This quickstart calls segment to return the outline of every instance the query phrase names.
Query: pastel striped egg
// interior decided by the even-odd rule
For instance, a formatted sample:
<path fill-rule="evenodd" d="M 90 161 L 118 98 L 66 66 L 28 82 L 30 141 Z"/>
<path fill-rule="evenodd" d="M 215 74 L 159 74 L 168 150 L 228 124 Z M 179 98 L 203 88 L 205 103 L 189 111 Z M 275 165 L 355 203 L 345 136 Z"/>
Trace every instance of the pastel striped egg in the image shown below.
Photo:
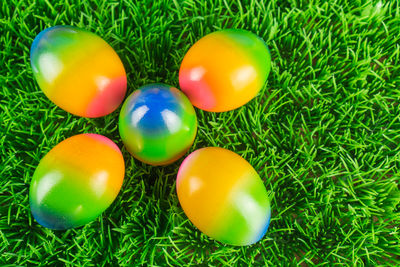
<path fill-rule="evenodd" d="M 34 76 L 44 94 L 55 104 L 66 111 L 82 117 L 101 117 L 113 112 L 121 103 L 125 95 L 127 82 L 125 70 L 121 60 L 112 47 L 101 38 L 95 34 L 85 30 L 70 26 L 56 26 L 44 30 L 37 35 L 32 44 L 30 51 L 31 64 Z"/>
<path fill-rule="evenodd" d="M 81 226 L 95 219 L 114 201 L 120 190 L 124 177 L 125 168 L 123 156 L 116 144 L 106 137 L 95 134 L 80 134 L 66 139 L 58 144 L 43 157 L 35 171 L 31 182 L 29 195 L 31 211 L 37 222 L 43 226 L 51 229 L 60 230 Z"/>
<path fill-rule="evenodd" d="M 143 162 L 153 165 L 165 165 L 175 161 L 185 154 L 192 144 L 195 138 L 197 130 L 197 121 L 196 114 L 193 107 L 190 102 L 184 94 L 176 88 L 163 84 L 150 84 L 140 88 L 132 93 L 126 100 L 122 107 L 119 119 L 119 129 L 121 137 L 128 151 L 136 158 Z"/>
<path fill-rule="evenodd" d="M 247 161 L 235 153 L 225 149 L 216 147 L 209 147 L 195 150 L 184 160 L 179 169 L 176 184 L 179 201 L 185 213 L 194 225 L 205 234 L 221 242 L 233 245 L 250 245 L 260 240 L 265 234 L 268 228 L 271 214 L 270 203 L 264 184 L 255 170 Z"/>
<path fill-rule="evenodd" d="M 179 75 L 179 81 L 181 89 L 188 97 L 194 106 L 207 111 L 218 112 L 233 110 L 245 104 L 257 95 L 264 85 L 270 72 L 271 64 L 270 53 L 264 41 L 254 34 L 248 31 L 235 29 L 228 29 L 219 31 L 209 34 L 202 38 L 193 45 L 185 55 L 181 64 Z"/>

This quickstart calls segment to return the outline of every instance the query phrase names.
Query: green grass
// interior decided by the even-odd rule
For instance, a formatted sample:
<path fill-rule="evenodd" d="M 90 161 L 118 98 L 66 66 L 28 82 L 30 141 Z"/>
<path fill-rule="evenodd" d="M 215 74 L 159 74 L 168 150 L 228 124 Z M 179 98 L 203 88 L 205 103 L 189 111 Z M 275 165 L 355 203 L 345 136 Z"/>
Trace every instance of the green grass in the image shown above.
<path fill-rule="evenodd" d="M 184 266 L 188 265 L 233 266 L 343 265 L 354 266 L 400 265 L 400 106 L 400 0 L 372 2 L 362 0 L 298 1 L 265 0 L 236 2 L 228 1 L 127 1 L 28 1 L 8 0 L 0 2 L 0 146 L 0 265 L 47 265 L 92 266 L 131 265 Z M 97 33 L 115 48 L 128 72 L 128 93 L 147 83 L 160 82 L 178 86 L 178 70 L 184 54 L 194 42 L 206 34 L 222 28 L 242 28 L 250 30 L 263 38 L 270 48 L 273 62 L 267 84 L 257 97 L 246 105 L 234 111 L 216 114 L 196 110 L 199 121 L 198 136 L 191 150 L 207 146 L 225 147 L 238 153 L 250 162 L 260 174 L 273 202 L 271 226 L 263 240 L 249 247 L 235 247 L 221 244 L 203 235 L 190 223 L 180 207 L 175 190 L 175 177 L 181 160 L 167 167 L 151 167 L 135 160 L 122 148 L 127 168 L 123 187 L 115 202 L 95 221 L 83 227 L 65 231 L 51 231 L 40 226 L 31 216 L 28 201 L 29 183 L 38 162 L 57 143 L 75 134 L 89 132 L 103 134 L 122 146 L 117 127 L 118 110 L 107 117 L 95 119 L 78 118 L 59 109 L 45 97 L 34 80 L 29 62 L 29 48 L 35 36 L 43 29 L 58 24 L 74 25 Z"/>

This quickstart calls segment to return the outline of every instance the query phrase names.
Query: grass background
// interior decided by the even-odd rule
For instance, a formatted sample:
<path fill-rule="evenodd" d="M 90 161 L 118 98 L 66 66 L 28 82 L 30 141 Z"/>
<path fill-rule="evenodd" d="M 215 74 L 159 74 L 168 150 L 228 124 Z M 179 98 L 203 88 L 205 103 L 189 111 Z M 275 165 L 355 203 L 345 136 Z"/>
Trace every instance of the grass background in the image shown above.
<path fill-rule="evenodd" d="M 396 0 L 382 2 L 358 0 L 302 1 L 188 1 L 145 1 L 77 1 L 29 1 L 7 0 L 0 3 L 0 121 L 1 125 L 0 206 L 0 264 L 21 265 L 81 265 L 90 266 L 133 265 L 183 266 L 200 264 L 213 266 L 314 265 L 400 265 L 400 193 L 399 189 L 400 141 L 400 2 Z M 122 147 L 117 127 L 118 110 L 110 115 L 96 119 L 79 118 L 63 111 L 50 102 L 40 90 L 33 77 L 29 61 L 29 48 L 35 36 L 44 28 L 62 24 L 72 25 L 96 32 L 115 48 L 128 72 L 128 93 L 147 83 L 162 82 L 178 87 L 178 70 L 184 54 L 194 42 L 206 34 L 222 28 L 241 28 L 250 30 L 263 38 L 270 48 L 273 64 L 267 83 L 256 99 L 234 111 L 217 114 L 196 110 L 199 122 L 197 138 L 191 150 L 207 146 L 219 146 L 235 151 L 249 161 L 261 175 L 272 201 L 272 218 L 269 230 L 263 240 L 249 247 L 234 247 L 221 244 L 203 235 L 190 223 L 180 207 L 175 190 L 175 178 L 180 161 L 167 167 L 151 167 L 135 160 L 123 149 L 127 169 L 123 187 L 115 202 L 95 221 L 83 227 L 64 231 L 53 231 L 43 228 L 34 221 L 29 211 L 28 194 L 30 179 L 40 159 L 55 145 L 66 138 L 79 133 L 92 132 L 105 135 Z"/>

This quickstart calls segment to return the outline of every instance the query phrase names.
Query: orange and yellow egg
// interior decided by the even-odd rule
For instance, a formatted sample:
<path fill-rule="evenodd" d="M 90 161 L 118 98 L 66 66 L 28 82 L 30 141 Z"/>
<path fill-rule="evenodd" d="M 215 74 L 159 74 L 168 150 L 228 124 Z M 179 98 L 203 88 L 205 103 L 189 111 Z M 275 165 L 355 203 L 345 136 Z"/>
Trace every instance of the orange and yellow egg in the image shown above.
<path fill-rule="evenodd" d="M 32 44 L 30 52 L 31 64 L 34 76 L 45 95 L 55 104 L 66 111 L 82 117 L 99 117 L 107 115 L 116 109 L 121 104 L 126 92 L 127 80 L 124 67 L 118 55 L 110 45 L 94 33 L 71 26 L 55 26 L 44 30 L 37 35 Z"/>
<path fill-rule="evenodd" d="M 179 75 L 179 81 L 181 89 L 188 97 L 194 106 L 207 111 L 218 112 L 233 110 L 245 104 L 257 95 L 265 83 L 271 68 L 271 61 L 269 51 L 264 41 L 256 35 L 248 31 L 235 29 L 229 29 L 211 33 L 202 38 L 193 45 L 185 55 L 181 64 Z"/>

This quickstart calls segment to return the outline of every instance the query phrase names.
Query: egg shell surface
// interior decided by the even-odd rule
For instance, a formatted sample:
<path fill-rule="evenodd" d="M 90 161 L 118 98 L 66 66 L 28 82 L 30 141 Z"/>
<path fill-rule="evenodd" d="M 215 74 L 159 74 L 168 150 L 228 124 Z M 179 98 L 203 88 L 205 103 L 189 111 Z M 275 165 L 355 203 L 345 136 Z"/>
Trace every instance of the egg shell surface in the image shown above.
<path fill-rule="evenodd" d="M 97 35 L 88 31 L 71 26 L 55 26 L 41 31 L 33 41 L 30 51 L 31 64 L 34 76 L 44 94 L 55 104 L 66 111 L 82 117 L 99 117 L 107 115 L 116 109 L 122 102 L 126 92 L 127 80 L 124 67 L 119 57 L 113 48 Z"/>
<path fill-rule="evenodd" d="M 81 226 L 93 220 L 109 207 L 118 194 L 123 183 L 125 168 L 124 160 L 120 151 L 116 144 L 106 137 L 96 134 L 79 134 L 64 140 L 48 152 L 41 160 L 34 173 L 30 186 L 29 196 L 31 212 L 38 223 L 50 229 L 61 230 Z"/>
<path fill-rule="evenodd" d="M 269 225 L 271 214 L 270 203 L 267 192 L 261 179 L 252 166 L 244 159 L 234 152 L 219 147 L 209 147 L 196 150 L 186 157 L 179 169 L 176 184 L 179 201 L 185 213 L 194 225 L 205 234 L 221 242 L 232 245 L 250 245 L 260 240 L 265 234 Z"/>
<path fill-rule="evenodd" d="M 155 165 L 165 165 L 173 162 L 182 157 L 191 146 L 195 138 L 197 130 L 197 121 L 196 114 L 192 105 L 185 95 L 177 89 L 168 85 L 162 84 L 150 84 L 142 87 L 135 91 L 127 98 L 122 107 L 119 119 L 119 129 L 121 137 L 128 151 L 137 159 L 148 164 Z"/>
<path fill-rule="evenodd" d="M 185 55 L 181 64 L 179 75 L 179 81 L 181 89 L 188 97 L 194 106 L 207 111 L 218 112 L 233 110 L 245 104 L 257 95 L 264 85 L 266 81 L 271 68 L 271 60 L 269 51 L 264 41 L 256 35 L 246 30 L 232 29 L 228 29 L 211 33 L 203 37 L 192 46 Z"/>

